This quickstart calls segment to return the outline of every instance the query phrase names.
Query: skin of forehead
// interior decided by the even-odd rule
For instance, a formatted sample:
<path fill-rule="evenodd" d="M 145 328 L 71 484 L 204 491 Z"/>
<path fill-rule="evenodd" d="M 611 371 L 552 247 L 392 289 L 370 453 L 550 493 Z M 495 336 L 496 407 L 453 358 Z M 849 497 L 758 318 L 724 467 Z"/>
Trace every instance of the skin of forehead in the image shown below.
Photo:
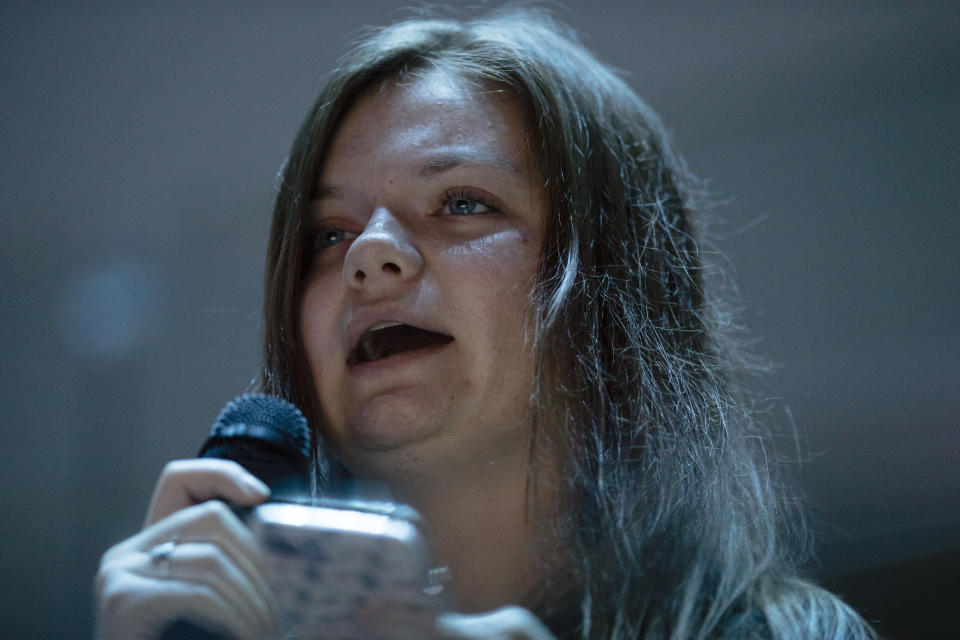
<path fill-rule="evenodd" d="M 447 71 L 436 69 L 414 77 L 390 80 L 361 95 L 347 113 L 338 133 L 333 142 L 338 151 L 372 150 L 374 157 L 401 157 L 409 160 L 411 149 L 422 149 L 425 157 L 441 158 L 445 155 L 492 165 L 525 174 L 528 166 L 523 116 L 519 104 L 510 92 L 472 82 Z M 371 132 L 350 126 L 351 122 L 377 112 L 389 119 L 390 125 L 385 134 L 374 138 Z M 509 139 L 511 148 L 502 148 L 496 144 Z M 424 108 L 429 115 L 424 118 Z M 462 124 L 466 115 L 467 125 Z"/>

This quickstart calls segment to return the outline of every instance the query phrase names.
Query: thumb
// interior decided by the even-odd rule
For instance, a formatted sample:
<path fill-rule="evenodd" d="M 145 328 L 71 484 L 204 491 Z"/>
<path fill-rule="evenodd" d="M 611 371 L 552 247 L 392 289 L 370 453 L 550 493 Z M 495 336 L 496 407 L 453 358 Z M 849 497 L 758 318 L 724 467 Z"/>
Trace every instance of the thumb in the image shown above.
<path fill-rule="evenodd" d="M 261 503 L 269 497 L 270 491 L 266 485 L 236 462 L 211 458 L 172 461 L 166 465 L 156 485 L 144 526 L 150 525 L 181 509 L 212 499 L 218 498 L 243 506 L 250 506 Z"/>

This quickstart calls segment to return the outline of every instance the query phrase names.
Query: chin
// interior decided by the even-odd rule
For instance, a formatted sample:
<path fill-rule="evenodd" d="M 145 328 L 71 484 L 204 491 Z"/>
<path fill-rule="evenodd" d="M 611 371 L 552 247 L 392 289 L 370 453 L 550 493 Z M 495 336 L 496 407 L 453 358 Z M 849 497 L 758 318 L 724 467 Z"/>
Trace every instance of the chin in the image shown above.
<path fill-rule="evenodd" d="M 376 399 L 348 419 L 345 430 L 345 443 L 352 448 L 363 450 L 385 452 L 405 447 L 428 438 L 438 431 L 438 427 L 430 421 L 425 420 L 423 408 L 410 407 L 388 396 Z"/>
<path fill-rule="evenodd" d="M 436 481 L 444 476 L 443 471 L 448 465 L 441 463 L 437 452 L 432 450 L 429 437 L 417 437 L 413 431 L 389 434 L 382 431 L 366 431 L 350 432 L 346 445 L 340 452 L 342 462 L 360 482 L 374 482 L 373 486 L 382 485 L 392 492 L 400 492 L 422 486 L 434 487 Z"/>

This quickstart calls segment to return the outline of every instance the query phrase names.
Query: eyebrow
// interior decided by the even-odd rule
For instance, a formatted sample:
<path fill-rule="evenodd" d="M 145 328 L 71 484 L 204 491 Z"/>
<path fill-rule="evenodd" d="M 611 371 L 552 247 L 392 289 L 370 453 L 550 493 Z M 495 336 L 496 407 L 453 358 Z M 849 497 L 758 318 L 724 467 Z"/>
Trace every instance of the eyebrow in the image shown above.
<path fill-rule="evenodd" d="M 519 174 L 520 172 L 516 165 L 495 154 L 473 151 L 468 154 L 448 153 L 429 158 L 419 170 L 419 176 L 428 177 L 463 166 L 492 167 Z"/>
<path fill-rule="evenodd" d="M 447 153 L 433 156 L 427 159 L 418 169 L 414 169 L 412 173 L 420 177 L 431 177 L 459 167 L 466 167 L 495 168 L 519 175 L 521 171 L 515 164 L 495 154 L 472 151 L 468 154 L 454 153 Z M 327 199 L 340 199 L 344 197 L 342 190 L 335 186 L 317 184 L 311 199 L 312 201 Z"/>
<path fill-rule="evenodd" d="M 342 190 L 336 187 L 319 184 L 315 186 L 314 191 L 310 198 L 310 201 L 317 201 L 325 199 L 343 199 L 343 195 Z"/>

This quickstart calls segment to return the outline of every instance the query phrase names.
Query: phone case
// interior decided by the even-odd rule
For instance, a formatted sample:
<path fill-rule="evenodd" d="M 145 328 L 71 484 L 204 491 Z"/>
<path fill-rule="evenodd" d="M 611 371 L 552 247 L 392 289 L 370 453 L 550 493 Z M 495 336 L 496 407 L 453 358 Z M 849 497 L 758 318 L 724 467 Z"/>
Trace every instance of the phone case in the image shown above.
<path fill-rule="evenodd" d="M 296 504 L 268 503 L 255 508 L 246 523 L 261 542 L 267 557 L 266 578 L 276 596 L 285 637 L 300 640 L 358 640 L 364 636 L 356 628 L 353 612 L 371 599 L 396 601 L 403 611 L 409 611 L 412 628 L 422 628 L 425 617 L 433 618 L 439 610 L 441 596 L 428 583 L 429 564 L 427 548 L 415 524 L 416 514 L 408 507 L 379 503 L 338 502 L 333 506 L 308 506 Z"/>

